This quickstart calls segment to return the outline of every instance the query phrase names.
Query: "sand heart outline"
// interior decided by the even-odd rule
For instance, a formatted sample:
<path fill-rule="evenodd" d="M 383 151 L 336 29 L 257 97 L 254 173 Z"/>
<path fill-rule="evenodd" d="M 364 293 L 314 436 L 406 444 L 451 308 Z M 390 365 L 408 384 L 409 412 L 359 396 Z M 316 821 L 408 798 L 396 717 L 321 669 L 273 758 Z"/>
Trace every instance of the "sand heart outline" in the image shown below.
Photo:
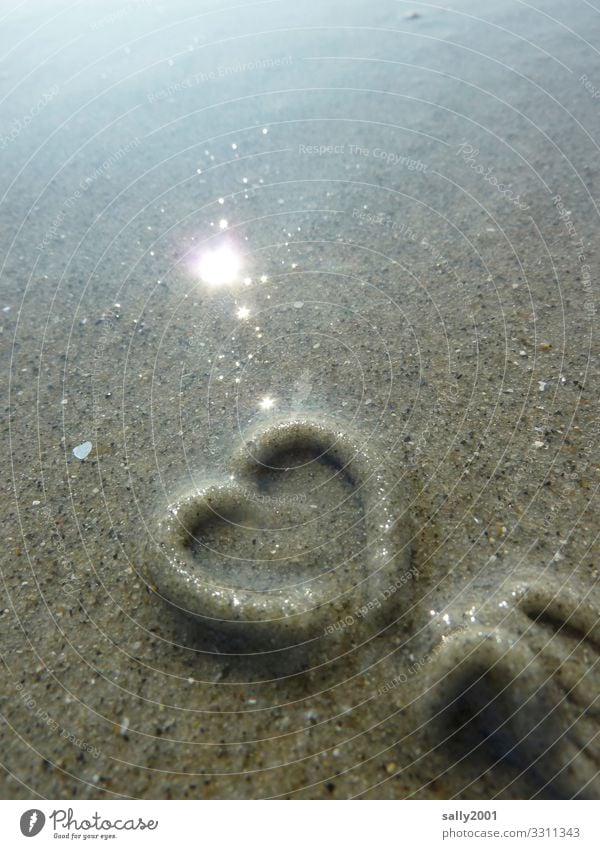
<path fill-rule="evenodd" d="M 330 627 L 353 615 L 372 599 L 378 599 L 374 619 L 396 617 L 398 608 L 407 607 L 408 586 L 415 570 L 411 570 L 411 530 L 407 512 L 411 502 L 408 482 L 401 475 L 395 476 L 386 458 L 368 440 L 348 426 L 324 417 L 278 417 L 249 429 L 233 452 L 226 475 L 182 496 L 169 506 L 165 517 L 158 523 L 162 557 L 152 559 L 150 575 L 160 594 L 170 603 L 219 630 L 267 640 L 272 644 L 296 644 L 333 631 L 356 630 Z M 358 574 L 336 568 L 295 585 L 263 590 L 218 585 L 211 574 L 210 559 L 192 554 L 191 543 L 204 522 L 227 518 L 243 503 L 260 467 L 298 448 L 310 450 L 345 472 L 361 496 L 367 543 Z"/>
<path fill-rule="evenodd" d="M 475 744 L 471 729 L 467 735 L 466 758 L 471 755 L 470 747 L 489 746 L 494 736 L 502 740 L 504 748 L 493 757 L 509 757 L 515 766 L 516 780 L 529 773 L 541 793 L 552 797 L 594 799 L 600 794 L 600 740 L 597 729 L 600 712 L 600 629 L 597 610 L 589 600 L 564 587 L 556 592 L 539 581 L 515 592 L 515 603 L 498 626 L 491 628 L 472 627 L 449 636 L 436 658 L 438 667 L 431 679 L 438 681 L 437 692 L 443 692 L 442 701 L 454 707 L 460 702 L 469 706 L 470 724 L 477 723 L 485 730 L 486 742 Z M 444 688 L 439 687 L 439 671 L 449 670 Z M 461 731 L 455 721 L 451 720 L 452 732 Z M 470 784 L 462 791 L 468 796 L 472 794 Z M 433 700 L 439 710 L 439 697 L 436 693 Z M 460 718 L 464 723 L 464 708 Z"/>

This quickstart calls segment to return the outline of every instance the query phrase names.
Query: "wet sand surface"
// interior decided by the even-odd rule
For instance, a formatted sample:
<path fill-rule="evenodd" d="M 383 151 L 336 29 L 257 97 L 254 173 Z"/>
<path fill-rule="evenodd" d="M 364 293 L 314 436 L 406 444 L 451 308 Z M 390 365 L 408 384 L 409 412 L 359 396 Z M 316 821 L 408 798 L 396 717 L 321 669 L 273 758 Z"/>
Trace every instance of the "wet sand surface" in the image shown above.
<path fill-rule="evenodd" d="M 516 798 L 598 796 L 598 485 L 597 202 L 600 159 L 600 13 L 587 3 L 451 3 L 270 2 L 235 5 L 130 1 L 121 3 L 30 3 L 4 12 L 0 35 L 0 134 L 1 356 L 7 383 L 3 422 L 1 659 L 1 792 L 8 798 Z M 175 561 L 217 589 L 189 600 Z M 196 505 L 185 528 L 167 522 L 188 498 Z M 298 422 L 294 437 L 282 442 L 275 423 Z M 208 522 L 203 499 L 212 485 L 218 494 Z M 81 460 L 72 451 L 89 440 L 92 450 Z"/>

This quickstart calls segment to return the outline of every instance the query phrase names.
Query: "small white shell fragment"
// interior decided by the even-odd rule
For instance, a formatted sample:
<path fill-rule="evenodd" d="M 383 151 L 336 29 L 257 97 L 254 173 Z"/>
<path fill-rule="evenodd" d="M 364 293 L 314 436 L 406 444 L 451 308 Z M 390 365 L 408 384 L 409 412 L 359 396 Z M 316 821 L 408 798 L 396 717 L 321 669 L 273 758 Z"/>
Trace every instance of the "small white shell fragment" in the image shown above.
<path fill-rule="evenodd" d="M 92 449 L 92 444 L 90 441 L 86 441 L 77 446 L 73 449 L 73 453 L 76 458 L 80 460 L 86 459 L 90 453 Z"/>

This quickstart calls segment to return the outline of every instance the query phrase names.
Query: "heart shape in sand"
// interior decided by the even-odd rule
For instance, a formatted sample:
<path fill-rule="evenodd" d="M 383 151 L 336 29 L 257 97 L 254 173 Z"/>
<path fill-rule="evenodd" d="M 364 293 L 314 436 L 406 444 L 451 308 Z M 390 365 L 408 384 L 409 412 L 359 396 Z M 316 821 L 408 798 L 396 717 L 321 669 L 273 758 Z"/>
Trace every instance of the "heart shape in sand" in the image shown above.
<path fill-rule="evenodd" d="M 410 530 L 406 512 L 410 501 L 405 480 L 393 474 L 383 455 L 360 435 L 325 418 L 278 418 L 247 432 L 233 453 L 224 476 L 175 500 L 159 524 L 162 555 L 149 564 L 151 578 L 165 599 L 220 631 L 229 631 L 249 640 L 276 646 L 296 644 L 319 636 L 357 634 L 356 625 L 368 619 L 372 624 L 396 614 L 406 605 L 417 570 L 411 569 Z M 283 495 L 265 494 L 264 473 L 277 477 L 293 472 L 288 459 L 299 452 L 309 456 L 309 463 L 326 464 L 333 475 L 321 485 L 321 506 L 312 504 L 304 491 Z M 326 496 L 334 481 L 344 479 L 348 492 L 331 507 Z M 322 518 L 321 531 L 330 529 L 330 539 L 314 540 L 316 526 Z M 272 559 L 264 556 L 265 545 L 257 547 L 266 531 Z M 233 550 L 224 561 L 220 550 L 231 542 Z"/>

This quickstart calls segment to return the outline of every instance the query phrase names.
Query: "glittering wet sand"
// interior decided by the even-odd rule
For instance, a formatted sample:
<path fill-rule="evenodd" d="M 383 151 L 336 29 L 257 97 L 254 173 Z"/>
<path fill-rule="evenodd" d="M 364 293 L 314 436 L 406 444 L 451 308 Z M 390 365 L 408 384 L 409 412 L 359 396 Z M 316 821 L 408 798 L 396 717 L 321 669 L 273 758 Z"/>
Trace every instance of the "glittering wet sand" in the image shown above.
<path fill-rule="evenodd" d="M 1 349 L 9 384 L 4 425 L 2 661 L 2 792 L 7 797 L 303 798 L 597 797 L 597 585 L 598 363 L 596 338 L 598 107 L 598 13 L 548 0 L 540 13 L 514 2 L 479 6 L 464 0 L 444 10 L 421 4 L 247 4 L 233 13 L 186 4 L 127 3 L 9 12 L 2 34 L 0 167 Z M 283 568 L 274 575 L 268 547 L 258 589 L 266 594 L 299 568 L 304 578 L 337 569 L 345 591 L 365 563 L 370 504 L 410 520 L 410 561 L 383 583 L 318 623 L 309 650 L 291 650 L 277 629 L 264 644 L 192 618 L 164 600 L 161 526 L 174 502 L 232 474 L 232 457 L 247 433 L 268 434 L 279 420 L 337 424 L 351 457 L 363 451 L 368 470 L 385 457 L 385 499 L 363 499 L 339 457 L 272 480 L 269 472 L 244 490 L 285 500 L 250 504 L 283 548 Z M 232 526 L 210 536 L 228 580 L 236 577 L 230 558 L 256 559 Z M 289 456 L 314 449 L 304 429 Z M 311 531 L 308 508 L 322 519 Z M 385 599 L 395 615 L 379 615 Z"/>

